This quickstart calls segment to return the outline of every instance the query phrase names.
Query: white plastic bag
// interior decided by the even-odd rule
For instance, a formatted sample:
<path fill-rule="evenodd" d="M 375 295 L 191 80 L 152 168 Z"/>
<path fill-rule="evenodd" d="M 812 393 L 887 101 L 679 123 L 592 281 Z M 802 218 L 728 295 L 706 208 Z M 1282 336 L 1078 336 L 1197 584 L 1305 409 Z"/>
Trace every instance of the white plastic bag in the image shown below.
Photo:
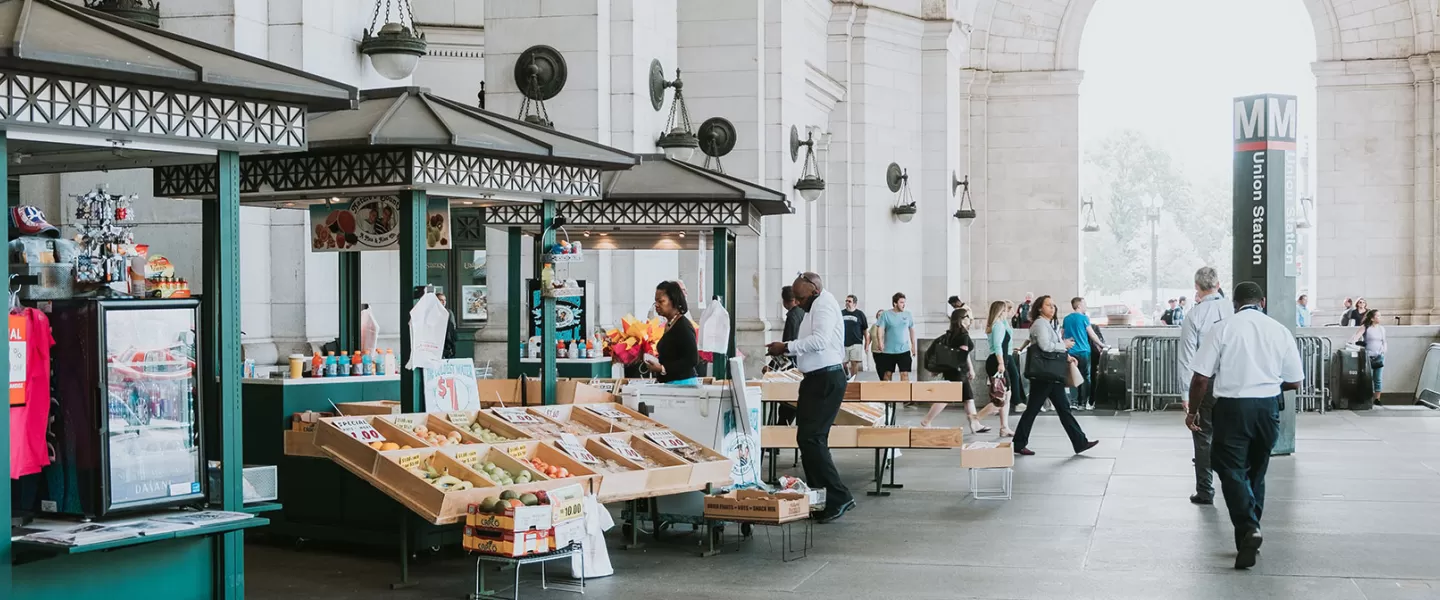
<path fill-rule="evenodd" d="M 583 564 L 583 578 L 590 579 L 612 575 L 614 571 L 609 557 L 604 532 L 614 526 L 614 521 L 608 510 L 597 502 L 594 495 L 586 495 L 583 501 L 586 535 L 582 544 Z M 571 566 L 572 577 L 579 579 L 582 575 L 580 555 L 572 555 Z"/>
<path fill-rule="evenodd" d="M 425 293 L 415 304 L 410 313 L 410 361 L 404 366 L 412 370 L 419 368 L 436 368 L 442 360 L 442 349 L 448 324 L 449 315 L 447 310 L 434 293 Z"/>
<path fill-rule="evenodd" d="M 729 352 L 730 323 L 730 315 L 718 298 L 708 303 L 698 325 L 698 351 L 725 354 Z"/>

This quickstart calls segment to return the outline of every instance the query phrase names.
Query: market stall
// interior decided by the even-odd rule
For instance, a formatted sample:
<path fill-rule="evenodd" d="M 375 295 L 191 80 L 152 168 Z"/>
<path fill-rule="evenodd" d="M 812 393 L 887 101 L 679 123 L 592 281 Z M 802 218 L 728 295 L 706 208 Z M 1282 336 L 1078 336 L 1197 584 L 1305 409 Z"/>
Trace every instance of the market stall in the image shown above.
<path fill-rule="evenodd" d="M 151 167 L 205 161 L 208 168 L 191 183 L 211 190 L 203 209 L 203 281 L 199 300 L 184 300 L 178 281 L 127 277 L 142 252 L 127 228 L 129 203 L 145 200 L 99 190 L 65 209 L 82 209 L 76 218 L 85 234 L 69 275 L 76 288 L 38 306 L 51 309 L 55 332 L 73 326 L 112 332 L 140 332 L 136 319 L 150 325 L 139 338 L 57 335 L 52 362 L 58 413 L 56 462 L 41 468 L 74 474 L 78 496 L 27 478 L 44 477 L 44 471 L 0 484 L 0 512 L 35 536 L 0 538 L 0 574 L 11 599 L 142 595 L 161 587 L 174 596 L 236 598 L 244 596 L 243 530 L 267 521 L 246 513 L 269 506 L 245 506 L 240 407 L 239 154 L 305 150 L 308 111 L 351 109 L 358 98 L 355 88 L 57 0 L 14 0 L 0 3 L 0 116 L 6 176 Z M 37 388 L 38 399 L 0 412 L 0 434 L 10 438 L 10 419 L 31 420 L 53 391 Z M 91 518 L 83 533 L 54 525 L 79 516 Z M 98 364 L 71 362 L 70 350 L 106 359 Z M 27 283 L 62 290 L 62 279 L 37 278 Z M 81 417 L 109 419 L 109 426 L 84 428 Z M 85 389 L 64 385 L 87 378 L 107 384 Z M 225 513 L 176 510 L 208 503 Z M 83 493 L 91 482 L 99 483 L 97 496 Z M 112 468 L 96 469 L 95 452 Z M 25 203 L 7 193 L 6 206 Z M 206 474 L 208 461 L 220 466 Z"/>

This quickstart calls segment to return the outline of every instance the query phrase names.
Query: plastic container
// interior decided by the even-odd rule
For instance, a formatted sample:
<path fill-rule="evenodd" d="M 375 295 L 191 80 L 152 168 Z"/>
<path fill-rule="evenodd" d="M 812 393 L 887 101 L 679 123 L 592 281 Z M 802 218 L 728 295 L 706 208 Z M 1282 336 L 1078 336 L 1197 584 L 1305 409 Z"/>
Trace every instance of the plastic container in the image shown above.
<path fill-rule="evenodd" d="M 289 377 L 292 379 L 299 379 L 303 377 L 303 367 L 305 360 L 304 354 L 293 354 L 289 356 Z"/>

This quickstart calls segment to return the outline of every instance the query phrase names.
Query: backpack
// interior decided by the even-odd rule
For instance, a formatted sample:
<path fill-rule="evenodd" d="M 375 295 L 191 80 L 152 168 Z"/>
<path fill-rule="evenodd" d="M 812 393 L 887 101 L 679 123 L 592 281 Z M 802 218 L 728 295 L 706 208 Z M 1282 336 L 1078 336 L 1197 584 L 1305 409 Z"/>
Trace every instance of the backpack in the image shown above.
<path fill-rule="evenodd" d="M 933 373 L 939 374 L 960 369 L 963 359 L 960 352 L 950 347 L 950 335 L 948 331 L 934 340 L 927 350 L 924 357 L 924 368 Z"/>

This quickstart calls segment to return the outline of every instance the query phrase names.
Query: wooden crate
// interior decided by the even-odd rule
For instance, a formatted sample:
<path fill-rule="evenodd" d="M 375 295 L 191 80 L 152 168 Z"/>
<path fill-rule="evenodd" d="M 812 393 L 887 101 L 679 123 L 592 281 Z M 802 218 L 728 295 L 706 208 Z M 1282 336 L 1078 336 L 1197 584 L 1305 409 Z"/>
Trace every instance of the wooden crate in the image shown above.
<path fill-rule="evenodd" d="M 692 468 L 691 464 L 654 444 L 642 436 L 628 433 L 618 433 L 601 436 L 616 438 L 626 441 L 631 448 L 641 455 L 658 463 L 661 467 L 651 467 L 641 464 L 647 474 L 646 490 L 667 490 L 689 485 Z"/>
<path fill-rule="evenodd" d="M 568 432 L 580 437 L 625 431 L 618 424 L 595 414 L 585 408 L 571 404 L 536 407 L 530 407 L 530 412 L 563 427 Z"/>
<path fill-rule="evenodd" d="M 477 379 L 476 383 L 481 406 L 486 407 L 503 405 L 508 406 L 518 406 L 522 405 L 521 384 L 519 379 Z"/>
<path fill-rule="evenodd" d="M 677 431 L 671 430 L 671 434 L 691 447 L 696 448 L 701 456 L 716 459 L 708 461 L 692 462 L 674 451 L 666 450 L 692 465 L 689 483 L 693 485 L 703 485 L 709 483 L 713 483 L 727 486 L 733 484 L 733 477 L 731 473 L 732 461 L 723 454 L 705 446 Z"/>
<path fill-rule="evenodd" d="M 760 385 L 762 396 L 762 400 L 775 400 L 779 401 L 794 400 L 798 399 L 799 382 L 761 382 Z"/>
<path fill-rule="evenodd" d="M 306 432 L 292 431 L 284 431 L 284 455 L 291 456 L 318 457 L 323 458 L 327 456 L 320 448 L 315 445 L 315 431 Z"/>
<path fill-rule="evenodd" d="M 761 426 L 761 448 L 797 448 L 797 428 L 793 426 Z M 836 425 L 831 428 L 828 438 L 828 448 L 852 448 L 857 446 L 859 426 L 846 426 Z"/>
<path fill-rule="evenodd" d="M 498 434 L 511 438 L 512 441 L 529 441 L 535 438 L 496 416 L 488 411 L 483 410 L 475 413 L 472 417 L 472 423 L 479 423 L 484 427 Z"/>
<path fill-rule="evenodd" d="M 910 433 L 909 428 L 901 427 L 859 427 L 857 433 L 857 447 L 868 448 L 901 448 L 908 447 L 910 443 Z"/>
<path fill-rule="evenodd" d="M 910 448 L 959 448 L 962 444 L 963 430 L 959 428 L 928 428 L 916 427 L 910 429 Z"/>
<path fill-rule="evenodd" d="M 602 460 L 609 459 L 631 470 L 623 473 L 598 472 L 599 478 L 597 490 L 597 500 L 603 503 L 608 502 L 615 498 L 631 498 L 642 494 L 646 490 L 649 475 L 642 466 L 626 459 L 606 445 L 598 436 L 583 440 L 585 448 Z"/>
<path fill-rule="evenodd" d="M 902 401 L 911 401 L 912 394 L 911 390 L 912 384 L 907 382 L 864 381 L 866 382 L 851 382 L 847 387 L 845 399 L 864 402 L 875 401 L 887 402 Z"/>
<path fill-rule="evenodd" d="M 400 413 L 400 402 L 395 400 L 381 400 L 377 401 L 353 402 L 344 402 L 335 404 L 343 416 L 368 416 L 373 415 L 396 414 Z"/>
<path fill-rule="evenodd" d="M 930 381 L 926 382 L 919 382 L 912 384 L 911 399 L 916 402 L 942 402 L 959 403 L 964 401 L 964 395 L 963 391 L 964 383 L 960 382 Z"/>
<path fill-rule="evenodd" d="M 447 520 L 463 518 L 469 504 L 479 502 L 488 496 L 497 496 L 500 492 L 499 486 L 481 474 L 450 456 L 433 448 L 418 448 L 410 450 L 383 451 L 376 463 L 374 478 L 423 507 L 431 520 Z M 442 472 L 471 483 L 474 487 L 467 490 L 445 492 L 431 485 L 423 478 L 411 472 L 408 468 L 415 463 L 424 464 L 425 460 Z"/>

